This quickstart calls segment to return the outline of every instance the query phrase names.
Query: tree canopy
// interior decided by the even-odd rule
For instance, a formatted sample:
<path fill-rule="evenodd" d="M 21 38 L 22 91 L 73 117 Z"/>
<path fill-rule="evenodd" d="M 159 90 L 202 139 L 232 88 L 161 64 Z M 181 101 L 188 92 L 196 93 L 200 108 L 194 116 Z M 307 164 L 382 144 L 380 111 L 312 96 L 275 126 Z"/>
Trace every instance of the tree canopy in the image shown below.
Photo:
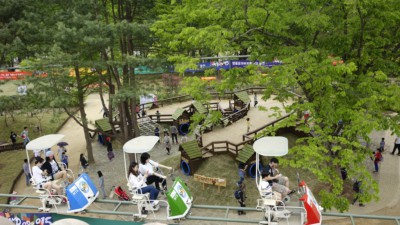
<path fill-rule="evenodd" d="M 170 58 L 180 57 L 181 61 L 195 57 L 249 54 L 251 60 L 259 60 L 272 61 L 273 57 L 282 60 L 284 65 L 275 67 L 268 71 L 266 76 L 261 76 L 259 68 L 252 66 L 245 69 L 235 69 L 223 72 L 224 79 L 216 88 L 221 91 L 230 90 L 245 84 L 256 84 L 265 87 L 264 99 L 274 97 L 283 102 L 290 100 L 296 102 L 285 107 L 286 112 L 310 111 L 312 119 L 307 123 L 299 122 L 296 113 L 278 126 L 265 130 L 264 135 L 273 135 L 279 127 L 294 126 L 299 130 L 312 134 L 308 137 L 300 138 L 284 160 L 284 164 L 297 168 L 305 168 L 317 176 L 319 181 L 329 184 L 327 189 L 320 192 L 323 207 L 347 210 L 349 202 L 343 194 L 344 184 L 340 175 L 340 168 L 346 168 L 350 178 L 364 180 L 365 190 L 363 197 L 367 201 L 378 198 L 377 184 L 363 163 L 371 157 L 371 150 L 360 144 L 360 140 L 370 141 L 368 134 L 375 130 L 390 130 L 400 135 L 398 110 L 400 110 L 398 85 L 392 81 L 397 79 L 399 67 L 399 41 L 400 3 L 396 1 L 364 1 L 360 0 L 340 1 L 305 1 L 301 0 L 271 1 L 232 1 L 210 0 L 208 1 L 176 1 L 172 10 L 160 16 L 152 28 L 159 38 L 161 46 Z M 297 99 L 297 94 L 306 99 L 302 105 Z M 343 132 L 338 135 L 338 128 L 343 126 Z M 297 92 L 296 96 L 293 92 L 293 86 Z"/>

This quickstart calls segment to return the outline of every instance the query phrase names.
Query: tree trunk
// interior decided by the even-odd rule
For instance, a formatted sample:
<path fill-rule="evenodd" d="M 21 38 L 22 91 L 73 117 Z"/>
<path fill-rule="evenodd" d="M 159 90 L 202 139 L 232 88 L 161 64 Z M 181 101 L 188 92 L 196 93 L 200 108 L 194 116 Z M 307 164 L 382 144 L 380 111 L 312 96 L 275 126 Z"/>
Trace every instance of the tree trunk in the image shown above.
<path fill-rule="evenodd" d="M 78 65 L 75 65 L 75 72 L 77 84 L 78 94 L 79 110 L 83 127 L 85 140 L 86 142 L 86 147 L 88 159 L 89 163 L 94 163 L 94 159 L 92 146 L 91 139 L 89 133 L 88 123 L 85 110 L 84 107 L 84 94 L 82 81 L 80 76 L 79 67 Z"/>

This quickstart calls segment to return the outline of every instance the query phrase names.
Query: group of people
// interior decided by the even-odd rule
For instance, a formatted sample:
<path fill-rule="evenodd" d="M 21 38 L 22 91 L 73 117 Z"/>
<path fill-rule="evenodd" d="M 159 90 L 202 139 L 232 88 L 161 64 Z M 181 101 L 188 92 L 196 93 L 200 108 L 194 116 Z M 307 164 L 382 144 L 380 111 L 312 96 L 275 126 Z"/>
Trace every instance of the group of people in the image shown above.
<path fill-rule="evenodd" d="M 167 155 L 170 155 L 170 152 L 172 148 L 172 145 L 170 144 L 179 144 L 178 140 L 178 136 L 179 132 L 176 126 L 175 125 L 171 125 L 169 131 L 168 129 L 164 129 L 163 132 L 163 140 L 162 140 L 165 146 L 165 149 L 167 153 Z M 158 137 L 160 137 L 161 130 L 160 130 L 159 126 L 156 126 L 154 131 L 154 135 Z M 184 133 L 181 138 L 181 143 L 183 143 L 187 142 L 187 137 Z M 170 136 L 170 132 L 171 134 L 171 139 Z M 160 141 L 161 143 L 161 138 Z"/>
<path fill-rule="evenodd" d="M 32 177 L 33 181 L 37 188 L 43 189 L 47 189 L 48 191 L 55 190 L 55 193 L 51 194 L 62 194 L 62 188 L 73 182 L 72 177 L 66 173 L 68 172 L 62 169 L 54 156 L 54 153 L 50 150 L 45 152 L 45 159 L 39 157 L 35 159 L 35 164 L 32 168 Z M 23 167 L 26 177 L 27 186 L 29 186 L 29 180 L 30 176 L 29 171 L 29 166 L 25 158 Z"/>
<path fill-rule="evenodd" d="M 14 131 L 11 131 L 10 138 L 10 139 L 13 145 L 14 144 L 17 142 L 17 137 L 19 137 L 23 139 L 23 145 L 26 146 L 30 141 L 28 134 L 29 134 L 28 127 L 25 126 L 23 130 L 20 134 L 21 135 L 17 135 Z"/>
<path fill-rule="evenodd" d="M 276 157 L 272 157 L 268 165 L 262 168 L 261 176 L 261 180 L 258 188 L 262 197 L 267 197 L 271 196 L 271 198 L 277 201 L 278 205 L 283 204 L 282 201 L 286 196 L 294 193 L 297 191 L 289 189 L 289 178 L 281 174 L 278 169 L 279 161 Z M 246 186 L 244 183 L 244 179 L 247 167 L 244 163 L 239 163 L 238 173 L 239 177 L 239 181 L 236 183 L 239 189 L 235 192 L 235 196 L 238 202 L 241 207 L 245 207 L 245 190 Z M 246 213 L 242 210 L 238 210 L 238 215 L 243 215 Z"/>
<path fill-rule="evenodd" d="M 149 193 L 149 199 L 152 205 L 155 206 L 158 204 L 157 198 L 160 192 L 163 194 L 167 191 L 167 185 L 166 176 L 161 174 L 162 173 L 157 172 L 156 168 L 164 168 L 172 171 L 172 168 L 158 163 L 150 159 L 150 155 L 147 153 L 143 153 L 140 158 L 140 163 L 135 162 L 131 162 L 128 171 L 128 179 L 130 188 L 136 191 L 141 194 Z M 154 182 L 154 186 L 152 185 Z"/>

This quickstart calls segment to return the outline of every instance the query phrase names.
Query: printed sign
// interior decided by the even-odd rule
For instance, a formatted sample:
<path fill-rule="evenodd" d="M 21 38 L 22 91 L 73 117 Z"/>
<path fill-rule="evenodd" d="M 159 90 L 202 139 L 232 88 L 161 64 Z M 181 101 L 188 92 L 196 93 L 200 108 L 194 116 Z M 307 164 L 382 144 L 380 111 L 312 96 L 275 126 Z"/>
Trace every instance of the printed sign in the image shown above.
<path fill-rule="evenodd" d="M 69 207 L 68 212 L 78 212 L 83 210 L 87 208 L 97 197 L 99 193 L 95 185 L 91 180 L 89 176 L 85 173 L 84 173 L 70 185 L 67 188 L 66 192 L 69 202 Z"/>
<path fill-rule="evenodd" d="M 12 222 L 16 225 L 50 225 L 53 223 L 53 219 L 51 214 L 47 213 L 20 213 L 16 214 L 8 213 L 0 213 L 0 217 L 4 217 Z"/>

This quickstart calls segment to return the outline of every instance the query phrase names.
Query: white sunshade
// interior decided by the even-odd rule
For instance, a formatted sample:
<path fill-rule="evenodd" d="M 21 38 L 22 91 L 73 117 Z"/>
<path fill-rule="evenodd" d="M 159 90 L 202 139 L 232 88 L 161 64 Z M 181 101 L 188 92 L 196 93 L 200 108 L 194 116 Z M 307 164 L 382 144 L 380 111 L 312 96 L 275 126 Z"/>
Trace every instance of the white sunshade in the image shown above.
<path fill-rule="evenodd" d="M 274 136 L 272 137 L 264 137 L 259 139 L 255 141 L 253 145 L 253 150 L 254 148 L 255 152 L 263 156 L 282 156 L 287 154 L 288 152 L 288 140 L 286 137 Z"/>
<path fill-rule="evenodd" d="M 142 153 L 150 151 L 158 141 L 160 137 L 156 136 L 140 136 L 130 140 L 123 145 L 123 151 L 126 153 Z"/>
<path fill-rule="evenodd" d="M 65 135 L 61 134 L 50 134 L 48 135 L 42 136 L 31 141 L 26 145 L 26 150 L 34 150 L 32 151 L 42 150 L 50 148 L 55 145 L 63 139 Z"/>

